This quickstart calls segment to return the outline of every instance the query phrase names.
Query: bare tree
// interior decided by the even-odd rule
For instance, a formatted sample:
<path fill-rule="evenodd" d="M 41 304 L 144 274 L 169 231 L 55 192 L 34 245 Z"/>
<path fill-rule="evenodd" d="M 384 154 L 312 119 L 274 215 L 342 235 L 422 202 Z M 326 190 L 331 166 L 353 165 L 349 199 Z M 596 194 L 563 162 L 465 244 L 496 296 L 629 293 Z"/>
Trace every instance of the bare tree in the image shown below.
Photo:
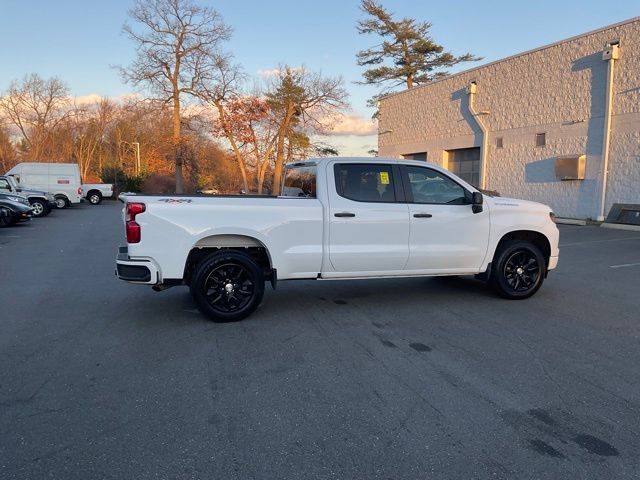
<path fill-rule="evenodd" d="M 30 158 L 34 160 L 50 159 L 45 157 L 52 152 L 54 131 L 74 113 L 70 103 L 67 86 L 58 78 L 43 79 L 35 73 L 24 77 L 21 81 L 13 81 L 5 95 L 0 100 L 0 109 L 8 121 L 19 131 Z"/>
<path fill-rule="evenodd" d="M 181 193 L 183 189 L 181 143 L 181 96 L 185 94 L 195 97 L 201 97 L 206 86 L 210 89 L 219 81 L 220 64 L 225 61 L 225 57 L 219 50 L 220 43 L 230 37 L 231 29 L 223 22 L 219 13 L 210 8 L 197 5 L 190 0 L 137 0 L 135 6 L 129 13 L 137 28 L 126 23 L 122 29 L 135 42 L 137 54 L 136 58 L 130 66 L 120 69 L 124 80 L 137 86 L 147 86 L 157 99 L 172 104 L 174 159 L 175 157 L 176 192 Z"/>
<path fill-rule="evenodd" d="M 246 77 L 239 67 L 230 63 L 230 57 L 218 59 L 216 66 L 217 72 L 217 82 L 205 86 L 202 97 L 203 101 L 214 108 L 217 117 L 213 124 L 214 133 L 218 136 L 226 138 L 229 143 L 242 179 L 243 189 L 249 192 L 249 184 L 247 171 L 246 158 L 242 150 L 242 139 L 238 128 L 234 121 L 234 115 L 237 111 L 239 105 L 243 104 L 241 100 L 240 87 Z"/>
<path fill-rule="evenodd" d="M 6 128 L 0 124 L 0 167 L 2 172 L 5 172 L 14 166 L 17 155 L 17 153 Z"/>
<path fill-rule="evenodd" d="M 287 138 L 290 142 L 300 139 L 295 135 L 296 129 L 313 132 L 322 132 L 327 130 L 327 121 L 348 107 L 348 94 L 344 88 L 342 77 L 325 77 L 320 73 L 307 71 L 304 67 L 295 69 L 285 66 L 274 80 L 267 94 L 267 99 L 271 109 L 278 118 L 278 128 L 276 136 L 276 153 L 272 193 L 279 195 L 283 169 L 287 154 L 291 149 L 286 146 Z"/>
<path fill-rule="evenodd" d="M 98 158 L 103 141 L 107 128 L 114 118 L 116 113 L 116 107 L 112 102 L 107 99 L 103 99 L 86 108 L 80 109 L 70 122 L 73 138 L 73 154 L 80 167 L 81 176 L 85 178 L 92 168 L 94 161 Z"/>

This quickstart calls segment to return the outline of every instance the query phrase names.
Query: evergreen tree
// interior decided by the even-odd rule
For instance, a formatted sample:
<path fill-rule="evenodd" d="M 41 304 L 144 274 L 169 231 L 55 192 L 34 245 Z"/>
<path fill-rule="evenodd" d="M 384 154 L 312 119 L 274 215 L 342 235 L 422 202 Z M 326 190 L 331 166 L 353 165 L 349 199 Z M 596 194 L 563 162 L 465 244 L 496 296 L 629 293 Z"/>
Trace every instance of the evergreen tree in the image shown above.
<path fill-rule="evenodd" d="M 429 36 L 430 23 L 417 21 L 411 18 L 396 20 L 390 12 L 374 0 L 362 0 L 361 8 L 367 17 L 358 22 L 357 30 L 361 34 L 375 34 L 382 38 L 382 43 L 357 53 L 357 65 L 369 68 L 363 73 L 364 81 L 360 84 L 387 85 L 387 90 L 403 84 L 409 89 L 416 85 L 423 84 L 447 75 L 446 69 L 462 62 L 482 60 L 468 52 L 458 57 L 446 51 Z"/>

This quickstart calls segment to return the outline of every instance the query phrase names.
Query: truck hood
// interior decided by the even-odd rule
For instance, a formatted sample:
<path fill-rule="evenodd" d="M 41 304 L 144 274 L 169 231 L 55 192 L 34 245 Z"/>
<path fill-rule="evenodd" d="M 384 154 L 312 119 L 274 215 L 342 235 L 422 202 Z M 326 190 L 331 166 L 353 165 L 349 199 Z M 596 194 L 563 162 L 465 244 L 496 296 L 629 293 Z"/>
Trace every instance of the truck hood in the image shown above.
<path fill-rule="evenodd" d="M 47 192 L 29 189 L 22 189 L 21 187 L 19 194 L 25 196 L 32 195 L 43 196 L 43 197 L 47 195 Z"/>
<path fill-rule="evenodd" d="M 484 195 L 485 202 L 488 203 L 492 211 L 499 210 L 519 210 L 533 212 L 547 213 L 553 210 L 547 205 L 540 203 L 526 200 L 503 197 L 495 197 Z"/>
<path fill-rule="evenodd" d="M 24 195 L 23 196 L 22 192 L 18 194 L 16 193 L 0 193 L 0 199 L 1 199 L 9 201 L 21 203 L 27 205 L 29 204 L 28 198 Z"/>

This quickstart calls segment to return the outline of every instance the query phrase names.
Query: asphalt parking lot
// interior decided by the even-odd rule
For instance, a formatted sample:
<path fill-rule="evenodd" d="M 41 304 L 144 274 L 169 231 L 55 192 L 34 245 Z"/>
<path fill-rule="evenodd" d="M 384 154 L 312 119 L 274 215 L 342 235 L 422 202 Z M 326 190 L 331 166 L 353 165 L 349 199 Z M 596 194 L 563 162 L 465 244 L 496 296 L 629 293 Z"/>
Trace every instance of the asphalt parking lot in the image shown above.
<path fill-rule="evenodd" d="M 120 204 L 111 201 L 96 207 L 84 205 L 0 231 L 1 286 L 0 294 L 0 478 L 127 479 L 448 479 L 640 479 L 640 233 L 585 227 L 562 226 L 560 265 L 536 296 L 526 301 L 502 301 L 473 279 L 412 279 L 339 282 L 281 282 L 276 293 L 269 288 L 262 306 L 251 318 L 236 324 L 212 324 L 198 313 L 185 287 L 158 293 L 119 281 L 113 275 L 115 254 L 121 239 Z"/>

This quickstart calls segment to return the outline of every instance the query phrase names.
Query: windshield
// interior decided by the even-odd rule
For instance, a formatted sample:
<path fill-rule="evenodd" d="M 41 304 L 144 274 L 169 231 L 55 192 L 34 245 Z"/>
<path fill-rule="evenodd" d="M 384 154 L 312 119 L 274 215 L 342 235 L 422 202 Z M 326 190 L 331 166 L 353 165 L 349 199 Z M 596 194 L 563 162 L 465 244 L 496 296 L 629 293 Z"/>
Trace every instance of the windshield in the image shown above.
<path fill-rule="evenodd" d="M 13 176 L 12 176 L 8 175 L 10 176 L 5 177 L 6 179 L 13 188 L 17 188 L 17 183 Z"/>
<path fill-rule="evenodd" d="M 299 197 L 316 198 L 316 165 L 311 165 L 309 166 L 294 166 L 286 168 L 283 183 L 282 196 L 291 197 Z"/>

